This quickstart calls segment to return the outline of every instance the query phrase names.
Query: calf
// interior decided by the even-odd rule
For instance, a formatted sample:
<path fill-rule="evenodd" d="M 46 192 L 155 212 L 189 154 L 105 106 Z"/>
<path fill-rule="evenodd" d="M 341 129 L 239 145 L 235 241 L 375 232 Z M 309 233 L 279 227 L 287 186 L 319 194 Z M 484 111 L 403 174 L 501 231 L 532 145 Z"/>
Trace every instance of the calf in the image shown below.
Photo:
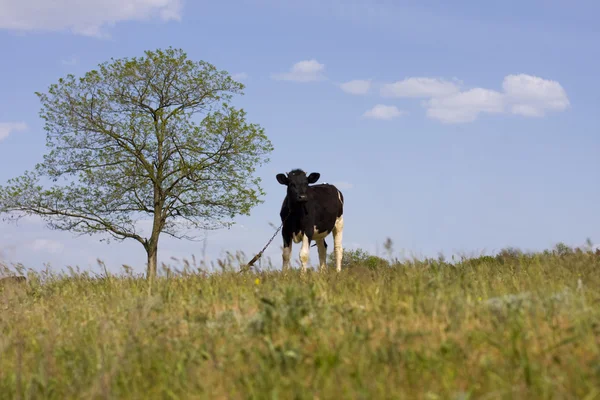
<path fill-rule="evenodd" d="M 287 194 L 281 207 L 280 216 L 283 223 L 282 231 L 283 243 L 283 271 L 290 267 L 292 240 L 296 243 L 303 242 L 300 251 L 301 270 L 305 272 L 309 257 L 310 242 L 314 240 L 318 246 L 319 264 L 319 270 L 323 271 L 326 267 L 326 248 L 325 237 L 333 232 L 334 240 L 334 252 L 337 272 L 341 271 L 341 264 L 342 258 L 343 211 L 344 199 L 342 193 L 334 186 L 330 184 L 308 185 L 316 183 L 321 174 L 313 172 L 307 176 L 305 172 L 299 169 L 294 169 L 286 175 L 282 173 L 276 175 L 277 181 L 281 184 L 287 186 Z"/>

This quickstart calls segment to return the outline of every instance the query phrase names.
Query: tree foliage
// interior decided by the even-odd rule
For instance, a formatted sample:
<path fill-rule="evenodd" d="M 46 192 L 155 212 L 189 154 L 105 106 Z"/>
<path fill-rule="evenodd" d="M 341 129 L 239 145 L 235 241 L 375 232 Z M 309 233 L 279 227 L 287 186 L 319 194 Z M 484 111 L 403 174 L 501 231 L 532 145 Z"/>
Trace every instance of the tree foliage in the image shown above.
<path fill-rule="evenodd" d="M 391 263 L 387 260 L 371 254 L 365 250 L 358 248 L 360 249 L 348 250 L 344 250 L 342 260 L 342 269 L 346 269 L 358 267 L 365 267 L 369 269 L 375 269 L 387 267 L 390 267 Z M 334 264 L 334 254 L 330 253 L 328 256 L 328 263 Z"/>
<path fill-rule="evenodd" d="M 145 57 L 113 60 L 100 65 L 80 78 L 70 75 L 51 85 L 47 93 L 37 93 L 42 105 L 40 115 L 45 122 L 48 152 L 34 170 L 10 180 L 6 187 L 0 187 L 0 210 L 14 216 L 33 214 L 43 217 L 50 228 L 86 234 L 107 233 L 119 240 L 130 238 L 142 243 L 149 255 L 149 268 L 156 268 L 156 254 L 159 234 L 163 232 L 174 237 L 191 239 L 188 229 L 212 229 L 228 226 L 237 214 L 248 215 L 264 193 L 254 173 L 257 167 L 268 161 L 267 156 L 273 149 L 261 126 L 246 121 L 246 112 L 229 104 L 234 94 L 241 94 L 244 86 L 206 61 L 191 61 L 181 49 L 145 51 Z M 141 236 L 139 221 L 151 221 L 152 233 L 149 238 Z"/>

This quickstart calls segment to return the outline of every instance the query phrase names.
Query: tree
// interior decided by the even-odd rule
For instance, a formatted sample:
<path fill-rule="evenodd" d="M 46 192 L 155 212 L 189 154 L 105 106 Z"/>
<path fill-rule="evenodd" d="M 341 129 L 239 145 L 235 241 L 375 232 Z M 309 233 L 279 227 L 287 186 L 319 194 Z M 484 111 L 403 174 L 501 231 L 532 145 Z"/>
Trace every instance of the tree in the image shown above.
<path fill-rule="evenodd" d="M 386 267 L 390 267 L 390 261 L 374 255 L 372 255 L 368 252 L 359 248 L 360 249 L 348 250 L 344 250 L 342 260 L 342 269 L 345 269 L 357 267 L 364 267 L 370 269 L 376 269 Z M 329 253 L 329 263 L 334 265 L 334 253 Z"/>
<path fill-rule="evenodd" d="M 252 176 L 256 168 L 266 162 L 273 147 L 260 126 L 246 122 L 246 112 L 228 104 L 234 94 L 241 94 L 244 86 L 206 62 L 189 60 L 182 50 L 169 48 L 165 50 L 145 51 L 145 57 L 111 60 L 77 79 L 70 74 L 50 86 L 48 93 L 36 93 L 42 104 L 40 116 L 44 119 L 48 152 L 34 169 L 8 181 L 7 187 L 0 187 L 0 212 L 7 214 L 11 220 L 27 215 L 39 215 L 50 228 L 84 234 L 109 233 L 108 238 L 120 240 L 133 239 L 142 244 L 148 255 L 147 277 L 151 280 L 156 275 L 159 235 L 163 233 L 179 238 L 193 239 L 184 229 L 214 229 L 231 225 L 235 215 L 248 215 L 251 208 L 262 202 L 259 197 L 264 195 L 259 178 Z M 138 232 L 141 220 L 152 221 L 150 237 L 144 237 Z"/>

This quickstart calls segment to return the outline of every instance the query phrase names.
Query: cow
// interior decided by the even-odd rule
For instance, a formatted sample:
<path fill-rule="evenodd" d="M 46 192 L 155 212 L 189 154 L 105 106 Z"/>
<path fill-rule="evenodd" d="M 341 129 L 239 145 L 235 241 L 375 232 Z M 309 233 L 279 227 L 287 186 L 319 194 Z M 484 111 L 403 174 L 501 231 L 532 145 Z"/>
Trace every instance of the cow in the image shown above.
<path fill-rule="evenodd" d="M 301 264 L 302 272 L 305 272 L 309 257 L 310 244 L 313 239 L 318 247 L 319 263 L 319 271 L 323 271 L 326 267 L 326 253 L 327 245 L 324 239 L 333 232 L 336 271 L 340 273 L 343 252 L 342 241 L 344 223 L 343 214 L 344 198 L 341 192 L 333 185 L 326 183 L 310 186 L 320 179 L 320 173 L 313 172 L 308 175 L 301 169 L 295 169 L 286 174 L 280 173 L 275 176 L 280 184 L 287 186 L 287 193 L 281 208 L 280 215 L 283 224 L 282 228 L 283 248 L 283 270 L 289 269 L 292 246 L 292 240 L 296 243 L 302 242 L 299 256 Z"/>

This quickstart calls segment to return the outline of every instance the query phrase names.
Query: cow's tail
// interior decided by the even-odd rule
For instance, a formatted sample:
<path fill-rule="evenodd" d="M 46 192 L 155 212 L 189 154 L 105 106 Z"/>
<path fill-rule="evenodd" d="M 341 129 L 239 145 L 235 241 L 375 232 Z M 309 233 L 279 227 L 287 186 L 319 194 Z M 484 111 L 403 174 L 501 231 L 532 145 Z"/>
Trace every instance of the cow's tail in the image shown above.
<path fill-rule="evenodd" d="M 325 248 L 327 248 L 327 244 L 325 240 L 323 240 L 323 241 Z M 311 245 L 311 247 L 315 247 L 317 245 L 316 241 L 315 243 Z"/>

